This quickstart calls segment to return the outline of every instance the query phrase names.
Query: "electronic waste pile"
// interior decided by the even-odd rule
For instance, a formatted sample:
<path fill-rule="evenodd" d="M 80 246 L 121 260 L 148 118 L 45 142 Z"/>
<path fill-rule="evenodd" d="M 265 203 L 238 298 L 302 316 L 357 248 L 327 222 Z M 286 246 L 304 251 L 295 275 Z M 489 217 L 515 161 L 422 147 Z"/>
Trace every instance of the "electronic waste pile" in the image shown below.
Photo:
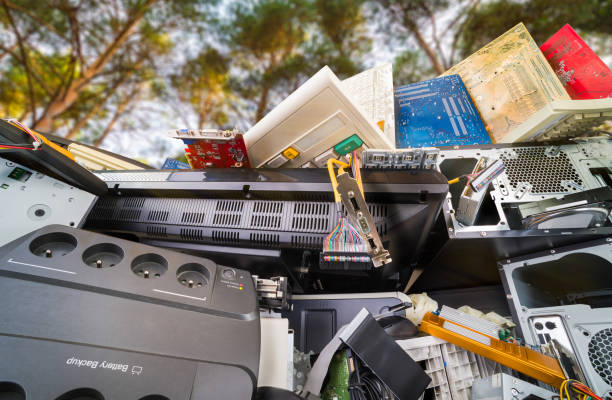
<path fill-rule="evenodd" d="M 0 120 L 0 191 L 3 201 L 0 235 L 0 399 L 313 399 L 336 400 L 410 399 L 537 399 L 612 400 L 612 124 L 612 72 L 568 24 L 539 48 L 522 22 L 438 77 L 394 87 L 391 63 L 383 64 L 341 81 L 326 65 L 247 130 L 178 128 L 167 132 L 168 139 L 184 142 L 186 163 L 169 157 L 160 169 L 91 146 L 36 132 L 14 119 Z"/>

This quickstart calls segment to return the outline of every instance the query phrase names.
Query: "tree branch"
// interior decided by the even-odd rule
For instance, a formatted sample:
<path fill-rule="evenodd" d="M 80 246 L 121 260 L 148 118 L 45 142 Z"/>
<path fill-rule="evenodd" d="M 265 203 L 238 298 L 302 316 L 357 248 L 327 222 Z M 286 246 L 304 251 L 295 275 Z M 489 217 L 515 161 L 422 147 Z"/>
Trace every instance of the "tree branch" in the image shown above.
<path fill-rule="evenodd" d="M 96 115 L 107 102 L 114 93 L 116 92 L 117 88 L 123 84 L 131 74 L 131 71 L 125 74 L 115 81 L 112 86 L 107 89 L 104 96 L 98 100 L 92 109 L 72 127 L 65 137 L 68 139 L 70 139 L 83 128 L 89 119 Z M 143 58 L 137 62 L 135 69 L 142 64 Z"/>
<path fill-rule="evenodd" d="M 0 60 L 6 56 L 7 55 L 12 55 L 14 54 L 14 50 L 19 46 L 17 45 L 19 44 L 15 43 L 9 47 L 5 47 L 1 45 L 0 46 L 0 50 L 1 48 L 2 52 L 0 55 Z"/>
<path fill-rule="evenodd" d="M 29 66 L 29 62 L 22 37 L 15 23 L 11 13 L 7 4 L 7 0 L 2 0 L 2 4 L 10 24 L 16 37 L 19 49 L 22 57 L 28 85 L 30 106 L 32 113 L 32 118 L 33 124 L 36 120 L 36 106 L 35 95 L 33 86 L 32 82 L 31 71 Z"/>
<path fill-rule="evenodd" d="M 137 25 L 144 16 L 146 12 L 157 0 L 147 0 L 147 3 L 141 7 L 141 8 L 127 24 L 123 28 L 112 42 L 91 66 L 87 68 L 87 71 L 82 75 L 87 76 L 91 76 L 98 72 L 110 59 L 125 42 L 133 32 Z"/>
<path fill-rule="evenodd" d="M 59 32 L 51 25 L 44 20 L 28 9 L 15 4 L 8 0 L 4 1 L 2 2 L 8 7 L 17 11 L 23 12 L 37 23 L 45 27 L 50 31 L 59 37 L 69 42 L 68 38 Z"/>
<path fill-rule="evenodd" d="M 430 19 L 432 26 L 432 36 L 435 46 L 436 50 L 438 51 L 439 57 L 442 61 L 442 64 L 446 70 L 449 66 L 447 61 L 445 58 L 444 53 L 442 49 L 440 41 L 440 37 L 438 36 L 437 31 L 436 20 L 434 15 L 430 8 L 424 3 L 420 5 L 426 12 Z"/>
<path fill-rule="evenodd" d="M 32 78 L 40 85 L 43 90 L 47 95 L 51 96 L 52 94 L 47 86 L 45 81 L 34 71 L 30 70 Z M 4 51 L 4 53 L 10 55 L 16 60 L 23 65 L 25 63 L 22 57 L 9 48 L 4 47 L 0 43 L 0 50 Z M 18 46 L 16 43 L 14 46 Z"/>
<path fill-rule="evenodd" d="M 94 142 L 93 145 L 97 147 L 101 145 L 108 135 L 114 126 L 124 113 L 129 105 L 140 92 L 140 87 L 138 86 L 132 90 L 125 98 L 121 100 L 111 120 L 102 133 Z"/>
<path fill-rule="evenodd" d="M 450 63 L 454 65 L 454 61 L 455 57 L 457 43 L 459 38 L 464 30 L 467 23 L 469 19 L 469 17 L 476 8 L 480 4 L 481 0 L 471 0 L 471 7 L 463 14 L 466 16 L 459 26 L 455 32 L 451 46 Z"/>
<path fill-rule="evenodd" d="M 83 70 L 79 78 L 73 80 L 66 91 L 60 96 L 56 96 L 52 98 L 42 117 L 36 123 L 35 129 L 46 130 L 50 129 L 52 124 L 53 119 L 74 104 L 78 97 L 79 92 L 90 83 L 92 79 L 96 76 L 111 59 L 132 34 L 149 9 L 157 0 L 147 0 L 135 13 L 127 22 L 121 30 L 107 46 L 103 53 L 98 56 L 94 62 Z"/>
<path fill-rule="evenodd" d="M 407 16 L 406 15 L 407 28 L 414 36 L 419 46 L 423 49 L 430 61 L 436 73 L 440 74 L 444 73 L 445 70 L 443 66 L 440 62 L 434 51 L 431 47 L 425 40 L 422 34 L 418 28 L 416 23 Z"/>

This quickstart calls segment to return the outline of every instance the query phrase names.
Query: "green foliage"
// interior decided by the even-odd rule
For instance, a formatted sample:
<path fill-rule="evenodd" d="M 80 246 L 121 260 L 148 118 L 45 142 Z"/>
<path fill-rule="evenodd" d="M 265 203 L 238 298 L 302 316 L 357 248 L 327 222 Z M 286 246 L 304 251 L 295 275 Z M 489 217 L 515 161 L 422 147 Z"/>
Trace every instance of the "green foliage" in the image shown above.
<path fill-rule="evenodd" d="M 524 23 L 537 44 L 541 44 L 567 23 L 580 32 L 595 34 L 612 35 L 612 0 L 554 0 L 531 0 L 527 1 L 509 0 L 497 0 L 485 3 L 469 16 L 465 31 L 460 42 L 462 54 L 467 56 L 520 22 Z"/>
<path fill-rule="evenodd" d="M 195 57 L 186 61 L 179 73 L 170 75 L 170 81 L 180 100 L 190 105 L 192 110 L 198 116 L 198 128 L 204 128 L 206 124 L 219 127 L 226 124 L 228 120 L 226 103 L 230 102 L 229 71 L 230 58 L 221 54 L 216 48 L 205 48 Z"/>
<path fill-rule="evenodd" d="M 425 57 L 420 50 L 406 50 L 394 59 L 393 64 L 394 86 L 396 87 L 429 79 L 435 77 L 435 72 L 429 64 L 425 61 Z"/>
<path fill-rule="evenodd" d="M 361 56 L 370 49 L 371 42 L 362 11 L 363 0 L 253 0 L 246 2 L 235 2 L 230 7 L 230 17 L 224 27 L 226 38 L 240 81 L 233 80 L 233 88 L 245 101 L 247 110 L 255 116 L 250 123 L 260 120 L 273 105 L 271 101 L 284 97 L 308 77 L 325 65 L 329 65 L 342 77 L 351 75 L 361 70 Z"/>
<path fill-rule="evenodd" d="M 362 56 L 371 50 L 372 40 L 367 29 L 367 22 L 363 13 L 364 0 L 315 0 L 314 4 L 316 15 L 316 21 L 321 33 L 316 47 L 310 50 L 317 62 L 317 66 L 328 65 L 341 77 L 348 77 L 361 71 L 363 67 L 362 62 Z"/>
<path fill-rule="evenodd" d="M 522 20 L 539 44 L 567 23 L 571 23 L 603 57 L 612 51 L 612 0 L 223 0 L 89 0 L 71 1 L 3 0 L 0 5 L 0 117 L 16 117 L 32 127 L 94 142 L 104 140 L 111 130 L 133 133 L 157 122 L 148 117 L 147 103 L 155 103 L 179 124 L 190 125 L 195 121 L 199 127 L 249 127 L 323 66 L 328 64 L 340 78 L 348 77 L 381 60 L 393 58 L 394 84 L 400 85 L 432 78 Z"/>
<path fill-rule="evenodd" d="M 159 87 L 154 83 L 159 81 L 160 62 L 172 52 L 175 44 L 171 40 L 172 29 L 183 29 L 190 20 L 206 25 L 209 8 L 217 1 L 203 0 L 119 0 L 111 2 L 84 0 L 77 2 L 43 2 L 35 0 L 6 0 L 0 8 L 0 26 L 2 34 L 11 40 L 4 41 L 0 61 L 0 70 L 5 72 L 0 77 L 0 88 L 4 88 L 0 94 L 0 117 L 18 117 L 35 129 L 73 135 L 79 130 L 87 128 L 90 121 L 107 118 L 111 110 L 116 110 L 121 104 L 124 110 L 129 108 L 126 102 L 136 100 L 136 91 L 141 95 Z"/>

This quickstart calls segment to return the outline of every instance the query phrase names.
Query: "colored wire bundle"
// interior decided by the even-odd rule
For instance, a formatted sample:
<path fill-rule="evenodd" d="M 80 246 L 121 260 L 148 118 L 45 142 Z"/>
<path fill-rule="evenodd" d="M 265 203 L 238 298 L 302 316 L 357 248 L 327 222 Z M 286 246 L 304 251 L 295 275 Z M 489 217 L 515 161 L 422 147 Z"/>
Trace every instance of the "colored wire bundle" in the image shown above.
<path fill-rule="evenodd" d="M 363 189 L 359 164 L 355 150 L 350 157 L 348 163 L 333 159 L 328 160 L 327 165 L 334 193 L 334 197 L 338 214 L 338 223 L 334 229 L 327 235 L 324 241 L 323 248 L 323 252 L 337 252 L 366 253 L 368 248 L 365 242 L 357 230 L 345 217 L 342 213 L 341 200 L 340 194 L 338 193 L 337 186 L 336 172 L 334 170 L 334 166 L 338 166 L 338 173 L 345 173 L 344 168 L 351 168 L 352 175 L 356 180 L 363 196 Z M 367 260 L 351 260 L 354 261 L 369 261 L 369 257 Z M 330 261 L 336 261 L 331 258 Z"/>
<path fill-rule="evenodd" d="M 0 149 L 8 149 L 15 150 L 13 149 L 26 150 L 38 150 L 43 143 L 40 138 L 39 138 L 28 128 L 22 124 L 18 120 L 10 119 L 5 121 L 14 126 L 22 131 L 26 133 L 33 139 L 33 143 L 19 144 L 0 144 Z"/>
<path fill-rule="evenodd" d="M 362 253 L 367 252 L 367 247 L 365 243 L 355 227 L 345 218 L 341 217 L 335 228 L 325 237 L 323 249 L 326 252 L 345 252 Z"/>
<path fill-rule="evenodd" d="M 572 389 L 576 394 L 577 392 L 579 400 L 590 400 L 591 398 L 595 400 L 602 400 L 602 398 L 598 396 L 587 386 L 581 382 L 572 379 L 568 379 L 563 382 L 560 388 L 560 400 L 572 400 L 568 387 Z"/>

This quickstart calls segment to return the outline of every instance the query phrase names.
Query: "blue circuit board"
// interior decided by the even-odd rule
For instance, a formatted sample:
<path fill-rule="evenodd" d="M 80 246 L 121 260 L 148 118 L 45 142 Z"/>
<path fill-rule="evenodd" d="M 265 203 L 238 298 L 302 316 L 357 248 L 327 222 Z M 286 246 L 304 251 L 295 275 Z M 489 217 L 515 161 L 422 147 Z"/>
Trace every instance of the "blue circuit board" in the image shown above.
<path fill-rule="evenodd" d="M 167 158 L 161 168 L 162 169 L 191 169 L 191 167 L 186 163 L 171 158 Z"/>
<path fill-rule="evenodd" d="M 451 75 L 402 86 L 395 89 L 394 94 L 396 127 L 396 148 L 448 146 L 491 143 L 491 140 L 479 115 L 459 75 Z"/>

